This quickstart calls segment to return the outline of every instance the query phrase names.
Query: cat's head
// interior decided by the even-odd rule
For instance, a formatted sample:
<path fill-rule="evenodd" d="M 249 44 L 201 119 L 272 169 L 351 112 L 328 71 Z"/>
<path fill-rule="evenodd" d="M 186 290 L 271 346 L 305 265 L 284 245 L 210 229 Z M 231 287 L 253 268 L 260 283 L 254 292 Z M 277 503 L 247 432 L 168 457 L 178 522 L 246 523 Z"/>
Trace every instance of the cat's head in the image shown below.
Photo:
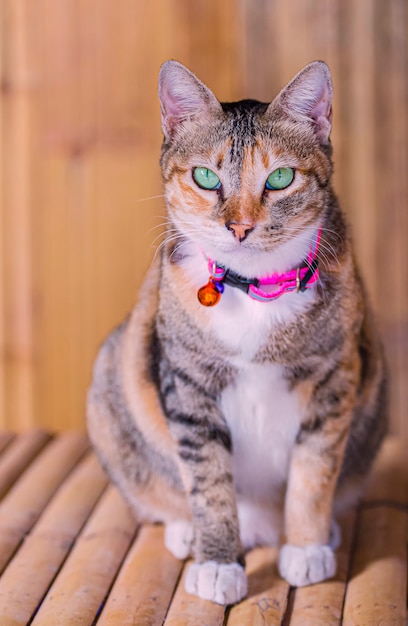
<path fill-rule="evenodd" d="M 185 67 L 176 61 L 168 61 L 160 68 L 159 89 L 164 137 L 161 162 L 170 221 L 185 238 L 200 247 L 205 254 L 232 268 L 242 269 L 242 264 L 256 258 L 266 258 L 278 250 L 283 259 L 286 242 L 296 241 L 300 256 L 307 247 L 322 218 L 327 201 L 332 170 L 330 141 L 332 89 L 330 72 L 325 62 L 317 61 L 306 66 L 268 105 L 249 99 L 234 103 L 220 103 L 209 89 Z M 289 258 L 282 263 L 290 265 L 293 261 Z M 292 249 L 291 255 L 297 256 L 297 249 Z"/>

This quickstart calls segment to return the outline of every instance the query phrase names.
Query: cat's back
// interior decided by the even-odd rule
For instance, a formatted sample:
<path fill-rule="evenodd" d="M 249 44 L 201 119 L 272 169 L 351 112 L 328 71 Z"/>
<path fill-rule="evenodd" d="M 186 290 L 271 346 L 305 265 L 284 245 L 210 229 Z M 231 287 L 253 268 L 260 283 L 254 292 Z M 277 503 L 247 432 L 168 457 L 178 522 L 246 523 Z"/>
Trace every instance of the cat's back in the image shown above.
<path fill-rule="evenodd" d="M 98 407 L 104 406 L 113 410 L 112 419 L 128 410 L 129 401 L 127 397 L 127 388 L 129 384 L 127 374 L 134 371 L 134 365 L 138 364 L 145 374 L 153 322 L 156 311 L 160 272 L 159 267 L 159 260 L 155 258 L 141 286 L 138 301 L 132 313 L 120 324 L 113 329 L 102 344 L 98 352 L 93 369 L 92 379 L 88 394 L 88 424 L 91 429 L 94 422 L 99 420 L 98 416 L 99 412 Z"/>

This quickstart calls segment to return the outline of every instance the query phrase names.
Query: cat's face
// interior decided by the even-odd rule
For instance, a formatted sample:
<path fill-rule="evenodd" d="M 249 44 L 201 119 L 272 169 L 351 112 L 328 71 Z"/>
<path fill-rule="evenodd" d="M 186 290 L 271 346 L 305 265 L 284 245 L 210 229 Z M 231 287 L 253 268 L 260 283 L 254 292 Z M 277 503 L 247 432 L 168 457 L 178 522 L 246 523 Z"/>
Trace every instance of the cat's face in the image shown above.
<path fill-rule="evenodd" d="M 161 70 L 159 93 L 161 99 L 164 136 L 162 166 L 169 216 L 173 224 L 187 239 L 195 242 L 205 253 L 221 262 L 233 256 L 242 260 L 276 251 L 284 243 L 295 238 L 308 240 L 317 227 L 323 210 L 332 169 L 330 157 L 331 100 L 332 92 L 329 69 L 321 61 L 309 65 L 284 89 L 270 105 L 249 101 L 221 105 L 207 88 L 185 68 L 176 62 L 168 62 Z"/>

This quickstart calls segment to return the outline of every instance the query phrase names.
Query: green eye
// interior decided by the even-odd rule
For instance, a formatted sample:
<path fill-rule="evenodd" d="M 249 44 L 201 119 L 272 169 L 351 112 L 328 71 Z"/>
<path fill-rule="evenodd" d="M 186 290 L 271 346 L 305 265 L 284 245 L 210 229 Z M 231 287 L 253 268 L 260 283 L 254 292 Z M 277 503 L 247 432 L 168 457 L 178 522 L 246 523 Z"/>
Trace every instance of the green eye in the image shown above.
<path fill-rule="evenodd" d="M 278 168 L 271 173 L 268 177 L 265 185 L 266 189 L 271 190 L 278 190 L 283 189 L 287 187 L 292 183 L 294 176 L 294 170 L 291 168 Z"/>
<path fill-rule="evenodd" d="M 204 189 L 213 190 L 220 188 L 221 184 L 219 177 L 212 171 L 210 169 L 202 167 L 196 167 L 193 171 L 193 177 L 198 186 Z"/>

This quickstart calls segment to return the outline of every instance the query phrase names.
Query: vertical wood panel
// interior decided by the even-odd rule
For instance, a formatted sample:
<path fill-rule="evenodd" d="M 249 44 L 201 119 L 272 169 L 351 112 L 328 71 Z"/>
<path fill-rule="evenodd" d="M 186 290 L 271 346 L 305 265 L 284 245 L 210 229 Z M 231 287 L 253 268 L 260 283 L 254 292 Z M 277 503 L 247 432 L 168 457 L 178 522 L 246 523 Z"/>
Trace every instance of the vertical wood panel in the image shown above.
<path fill-rule="evenodd" d="M 377 188 L 380 205 L 377 212 L 378 228 L 378 241 L 375 274 L 379 286 L 378 309 L 384 333 L 391 374 L 391 413 L 394 418 L 393 429 L 408 437 L 408 423 L 406 417 L 408 394 L 406 380 L 408 369 L 408 293 L 406 287 L 408 283 L 408 252 L 407 248 L 408 230 L 408 50 L 407 36 L 408 28 L 408 8 L 405 0 L 391 0 L 386 12 L 381 2 L 376 2 L 376 30 L 378 34 L 378 45 L 376 51 L 376 68 L 379 79 L 376 84 L 376 95 L 378 102 L 375 130 L 377 139 L 376 171 L 379 182 Z"/>
<path fill-rule="evenodd" d="M 5 217 L 5 199 L 3 190 L 4 188 L 4 159 L 5 159 L 3 134 L 4 124 L 4 99 L 2 96 L 0 99 L 0 196 L 0 424 L 4 424 L 5 420 L 5 397 L 6 393 L 5 386 L 5 322 L 4 318 L 5 312 L 5 303 L 4 298 L 5 294 L 4 275 L 4 259 L 5 253 L 3 241 L 3 236 Z M 3 34 L 5 18 L 4 4 L 0 3 L 0 80 L 1 92 L 4 92 L 5 87 L 4 76 L 4 55 Z"/>
<path fill-rule="evenodd" d="M 27 14 L 24 0 L 3 0 L 2 14 L 3 22 L 2 33 L 3 45 L 3 73 L 2 77 L 3 93 L 2 139 L 3 143 L 3 202 L 4 210 L 2 222 L 3 272 L 3 291 L 5 306 L 3 311 L 4 329 L 4 382 L 7 392 L 5 399 L 5 423 L 19 428 L 28 427 L 32 421 L 33 372 L 33 315 L 31 259 L 31 232 L 30 161 L 31 155 L 30 132 L 30 90 L 33 78 L 30 66 L 30 58 L 27 46 Z"/>
<path fill-rule="evenodd" d="M 286 82 L 308 62 L 320 57 L 330 63 L 335 87 L 334 115 L 335 187 L 352 223 L 358 258 L 384 332 L 393 375 L 392 398 L 394 431 L 408 432 L 404 412 L 408 399 L 405 379 L 408 367 L 408 296 L 404 285 L 408 285 L 407 130 L 408 79 L 407 62 L 408 9 L 404 0 L 326 0 L 227 0 L 209 3 L 202 0 L 58 0 L 1 0 L 2 67 L 1 124 L 2 128 L 0 274 L 0 424 L 22 428 L 32 423 L 60 429 L 83 424 L 85 394 L 97 346 L 112 326 L 119 322 L 131 307 L 144 272 L 154 252 L 155 226 L 165 219 L 159 165 L 161 135 L 156 79 L 161 62 L 174 57 L 187 65 L 225 101 L 249 96 L 269 101 Z"/>
<path fill-rule="evenodd" d="M 42 249 L 36 264 L 39 282 L 43 284 L 42 317 L 38 330 L 42 349 L 42 364 L 38 376 L 37 413 L 51 419 L 53 428 L 72 426 L 83 422 L 86 390 L 97 346 L 112 326 L 121 320 L 133 304 L 137 287 L 150 259 L 148 232 L 155 222 L 154 213 L 163 214 L 163 210 L 152 201 L 138 202 L 143 198 L 161 194 L 158 161 L 160 138 L 159 126 L 149 121 L 154 112 L 157 121 L 159 116 L 156 94 L 157 69 L 149 79 L 153 89 L 148 90 L 147 81 L 140 82 L 145 71 L 138 52 L 141 39 L 148 37 L 146 12 L 152 11 L 148 2 L 143 5 L 139 14 L 134 14 L 135 3 L 121 2 L 114 7 L 110 2 L 99 3 L 98 10 L 90 13 L 85 2 L 77 0 L 69 8 L 63 3 L 43 2 L 47 17 L 44 32 L 44 63 L 46 70 L 46 92 L 43 102 L 43 154 L 38 193 L 43 216 L 37 227 Z M 56 34 L 64 33 L 64 54 L 53 56 Z M 139 80 L 137 92 L 133 86 Z"/>
<path fill-rule="evenodd" d="M 366 0 L 357 3 L 352 0 L 346 0 L 347 23 L 350 30 L 349 41 L 346 51 L 346 60 L 345 75 L 348 79 L 347 100 L 343 98 L 342 106 L 348 110 L 348 121 L 347 136 L 349 147 L 347 161 L 347 182 L 346 189 L 342 190 L 345 205 L 352 222 L 357 254 L 362 266 L 369 291 L 376 303 L 378 285 L 372 270 L 376 266 L 377 246 L 377 201 L 378 197 L 375 154 L 375 114 L 376 106 L 374 84 L 376 72 L 374 49 L 374 3 Z"/>
<path fill-rule="evenodd" d="M 191 69 L 205 82 L 209 84 L 220 100 L 226 101 L 241 98 L 243 89 L 242 71 L 243 59 L 242 49 L 240 45 L 239 35 L 242 30 L 241 15 L 239 9 L 239 3 L 235 0 L 209 3 L 205 0 L 184 1 L 179 4 L 181 21 L 179 28 L 189 34 L 184 62 L 190 65 Z"/>

